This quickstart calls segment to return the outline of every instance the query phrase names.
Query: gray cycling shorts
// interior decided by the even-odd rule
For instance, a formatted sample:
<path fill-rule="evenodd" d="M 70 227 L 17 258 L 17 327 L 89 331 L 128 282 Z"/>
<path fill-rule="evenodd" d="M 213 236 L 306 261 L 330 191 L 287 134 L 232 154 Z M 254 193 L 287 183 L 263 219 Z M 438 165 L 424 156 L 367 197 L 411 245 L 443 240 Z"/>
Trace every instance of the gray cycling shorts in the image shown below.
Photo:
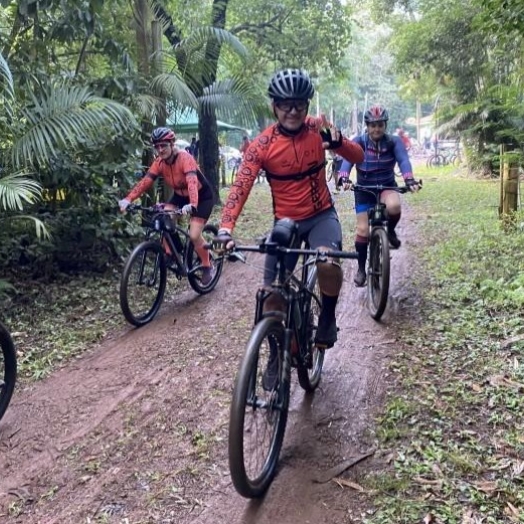
<path fill-rule="evenodd" d="M 300 247 L 302 242 L 307 242 L 310 249 L 317 249 L 323 247 L 333 250 L 342 250 L 342 230 L 338 215 L 334 207 L 331 207 L 312 217 L 301 221 L 296 221 L 298 228 L 298 241 L 296 247 Z M 277 257 L 273 255 L 267 255 L 265 260 L 264 281 L 264 286 L 269 286 L 273 282 L 277 275 L 276 269 Z M 293 271 L 298 259 L 298 255 L 287 255 L 285 265 L 289 271 Z"/>

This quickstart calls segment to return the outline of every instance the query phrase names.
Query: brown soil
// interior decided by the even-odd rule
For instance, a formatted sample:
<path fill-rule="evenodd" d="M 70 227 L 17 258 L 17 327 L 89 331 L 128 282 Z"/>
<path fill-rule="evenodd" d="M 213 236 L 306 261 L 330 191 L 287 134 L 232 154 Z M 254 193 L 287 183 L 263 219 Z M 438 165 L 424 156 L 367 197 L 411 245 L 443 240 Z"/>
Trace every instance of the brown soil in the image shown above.
<path fill-rule="evenodd" d="M 410 303 L 409 262 L 410 233 L 414 229 L 407 205 L 399 228 L 404 247 L 392 254 L 392 286 L 388 308 L 381 323 L 371 320 L 365 306 L 366 290 L 353 287 L 354 262 L 344 263 L 345 282 L 338 309 L 339 342 L 327 353 L 322 381 L 317 393 L 306 397 L 294 379 L 290 414 L 280 462 L 279 473 L 264 499 L 254 502 L 238 497 L 230 482 L 227 459 L 228 408 L 234 376 L 251 326 L 255 292 L 261 275 L 248 265 L 229 263 L 215 292 L 201 298 L 188 288 L 165 301 L 160 314 L 151 324 L 138 330 L 125 327 L 88 354 L 68 364 L 45 380 L 18 389 L 0 427 L 0 522 L 32 524 L 107 522 L 112 523 L 243 524 L 348 523 L 359 522 L 373 511 L 371 499 L 358 490 L 327 479 L 339 476 L 357 483 L 371 469 L 381 468 L 384 460 L 378 451 L 343 473 L 335 470 L 345 461 L 376 450 L 375 417 L 381 405 L 388 376 L 388 356 L 396 347 L 399 314 Z"/>

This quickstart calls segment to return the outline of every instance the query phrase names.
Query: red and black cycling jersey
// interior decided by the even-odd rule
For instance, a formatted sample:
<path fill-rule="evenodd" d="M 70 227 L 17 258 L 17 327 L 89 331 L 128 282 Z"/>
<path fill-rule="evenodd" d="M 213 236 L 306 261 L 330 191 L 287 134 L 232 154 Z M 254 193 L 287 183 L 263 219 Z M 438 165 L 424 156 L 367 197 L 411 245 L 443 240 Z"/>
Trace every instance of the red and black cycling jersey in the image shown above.
<path fill-rule="evenodd" d="M 274 217 L 278 219 L 286 217 L 295 220 L 303 220 L 313 216 L 331 207 L 333 203 L 325 175 L 325 151 L 322 146 L 322 139 L 319 133 L 321 126 L 321 119 L 307 116 L 303 129 L 297 134 L 292 136 L 282 133 L 277 123 L 270 126 L 253 140 L 245 153 L 234 183 L 231 188 L 224 207 L 220 227 L 232 230 L 240 214 L 260 170 L 264 170 L 272 192 Z M 362 147 L 344 138 L 341 146 L 336 149 L 336 153 L 352 162 L 361 162 L 364 157 Z"/>
<path fill-rule="evenodd" d="M 198 208 L 199 198 L 199 191 L 209 185 L 206 179 L 201 172 L 199 167 L 196 161 L 191 154 L 185 151 L 179 151 L 176 155 L 174 162 L 170 164 L 158 157 L 149 168 L 144 178 L 134 186 L 126 198 L 130 201 L 135 200 L 152 187 L 156 179 L 161 176 L 167 185 L 173 188 L 174 193 L 181 196 L 185 196 L 189 198 L 189 202 L 194 208 Z"/>

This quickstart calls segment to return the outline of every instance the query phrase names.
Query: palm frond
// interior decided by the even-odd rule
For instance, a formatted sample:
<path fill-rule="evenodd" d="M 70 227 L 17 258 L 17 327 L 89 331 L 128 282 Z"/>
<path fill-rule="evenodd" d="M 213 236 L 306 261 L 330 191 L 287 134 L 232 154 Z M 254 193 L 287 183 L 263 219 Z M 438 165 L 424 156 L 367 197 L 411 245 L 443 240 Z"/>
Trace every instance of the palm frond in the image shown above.
<path fill-rule="evenodd" d="M 151 90 L 158 96 L 169 101 L 175 101 L 180 105 L 192 107 L 196 108 L 198 105 L 197 98 L 178 71 L 174 70 L 170 73 L 163 73 L 155 77 L 150 84 Z"/>
<path fill-rule="evenodd" d="M 249 51 L 236 36 L 226 30 L 209 26 L 205 26 L 192 30 L 189 36 L 181 41 L 179 46 L 188 52 L 202 48 L 211 39 L 215 39 L 219 44 L 227 46 L 240 57 L 248 57 Z"/>
<path fill-rule="evenodd" d="M 14 143 L 12 154 L 13 165 L 19 167 L 36 163 L 47 164 L 51 158 L 57 155 L 57 150 L 73 148 L 82 143 L 92 140 L 103 139 L 105 132 L 110 137 L 128 130 L 137 123 L 127 107 L 111 100 L 95 96 L 87 88 L 62 86 L 49 88 L 38 96 L 32 95 L 32 102 L 22 111 L 22 119 L 27 121 L 28 125 L 25 134 Z"/>
<path fill-rule="evenodd" d="M 24 202 L 31 204 L 38 200 L 41 194 L 41 187 L 39 183 L 34 180 L 28 178 L 22 173 L 13 173 L 0 178 L 0 208 L 4 210 L 22 210 Z"/>
<path fill-rule="evenodd" d="M 14 108 L 13 106 L 14 100 L 14 83 L 12 75 L 9 66 L 4 58 L 0 53 L 0 98 L 3 98 L 4 103 L 3 108 L 7 113 L 9 117 L 12 117 Z"/>
<path fill-rule="evenodd" d="M 47 239 L 52 238 L 48 230 L 43 222 L 37 218 L 29 215 L 18 215 L 10 218 L 12 220 L 16 220 L 33 221 L 35 226 L 35 231 L 38 239 Z"/>

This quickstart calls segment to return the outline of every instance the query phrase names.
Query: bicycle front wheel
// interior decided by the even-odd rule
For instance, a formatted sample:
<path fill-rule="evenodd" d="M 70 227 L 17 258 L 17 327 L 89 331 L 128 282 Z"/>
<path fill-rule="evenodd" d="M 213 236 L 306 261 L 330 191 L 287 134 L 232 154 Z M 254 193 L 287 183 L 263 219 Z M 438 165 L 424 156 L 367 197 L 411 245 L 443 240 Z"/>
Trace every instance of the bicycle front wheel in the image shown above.
<path fill-rule="evenodd" d="M 307 323 L 307 340 L 302 343 L 307 344 L 308 352 L 297 364 L 297 374 L 300 386 L 307 392 L 313 392 L 318 386 L 320 382 L 323 367 L 325 351 L 317 347 L 314 342 L 321 308 L 321 298 L 317 275 L 317 269 L 315 265 L 311 270 L 308 276 L 307 284 L 308 296 L 303 308 L 304 319 Z"/>
<path fill-rule="evenodd" d="M 148 323 L 154 318 L 161 306 L 166 288 L 167 272 L 163 249 L 158 242 L 146 241 L 138 245 L 130 255 L 124 267 L 120 283 L 120 306 L 127 321 L 133 325 L 139 327 Z"/>
<path fill-rule="evenodd" d="M 368 294 L 368 308 L 372 318 L 378 321 L 384 313 L 387 303 L 389 290 L 390 272 L 389 241 L 385 230 L 382 227 L 372 228 L 369 245 Z"/>
<path fill-rule="evenodd" d="M 191 241 L 188 240 L 189 243 L 187 251 L 188 279 L 189 283 L 193 290 L 202 295 L 211 292 L 216 286 L 220 278 L 222 271 L 224 258 L 217 256 L 210 249 L 209 253 L 212 269 L 212 279 L 207 283 L 202 282 L 203 268 L 200 258 L 196 252 Z M 210 224 L 206 224 L 202 234 L 206 244 L 211 244 L 213 239 L 218 234 L 218 228 Z"/>
<path fill-rule="evenodd" d="M 275 475 L 286 426 L 289 405 L 290 383 L 290 354 L 284 350 L 284 325 L 274 318 L 264 318 L 253 329 L 237 375 L 230 411 L 229 438 L 229 464 L 232 481 L 238 493 L 247 498 L 256 498 L 262 496 L 268 488 Z M 266 374 L 275 378 L 269 385 Z"/>
<path fill-rule="evenodd" d="M 10 402 L 14 389 L 16 381 L 17 371 L 16 353 L 14 344 L 10 334 L 6 327 L 0 323 L 0 344 L 1 348 L 0 361 L 0 419 L 2 418 Z"/>

